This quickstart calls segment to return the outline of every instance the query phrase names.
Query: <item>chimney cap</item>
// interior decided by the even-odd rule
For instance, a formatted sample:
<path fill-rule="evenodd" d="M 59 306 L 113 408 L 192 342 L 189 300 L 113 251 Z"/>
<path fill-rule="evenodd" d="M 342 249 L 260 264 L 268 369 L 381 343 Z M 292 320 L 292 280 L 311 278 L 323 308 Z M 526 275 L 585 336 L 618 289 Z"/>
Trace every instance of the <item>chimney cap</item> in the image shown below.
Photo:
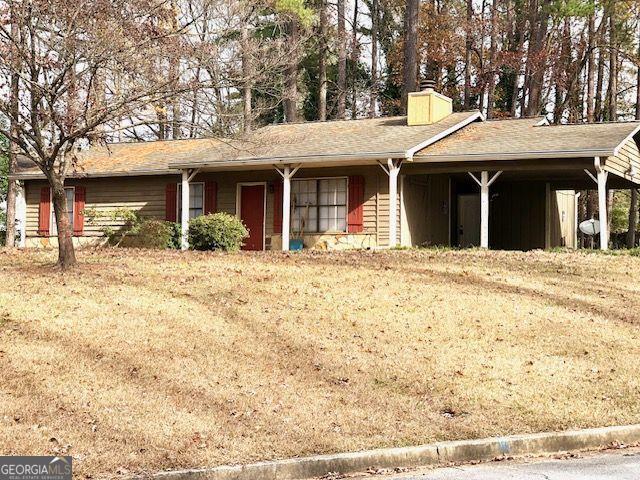
<path fill-rule="evenodd" d="M 434 90 L 436 85 L 436 82 L 432 79 L 423 79 L 420 83 L 420 87 L 422 91 L 430 90 Z"/>

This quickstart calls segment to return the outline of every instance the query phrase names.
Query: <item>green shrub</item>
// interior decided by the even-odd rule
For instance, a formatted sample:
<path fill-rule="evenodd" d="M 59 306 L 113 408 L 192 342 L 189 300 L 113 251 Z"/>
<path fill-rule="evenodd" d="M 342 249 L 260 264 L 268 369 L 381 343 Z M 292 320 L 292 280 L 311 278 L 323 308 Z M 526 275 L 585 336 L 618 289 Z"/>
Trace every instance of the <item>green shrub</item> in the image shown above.
<path fill-rule="evenodd" d="M 169 227 L 171 231 L 171 237 L 167 248 L 174 249 L 181 249 L 181 224 L 174 222 L 166 222 Z"/>
<path fill-rule="evenodd" d="M 212 250 L 235 251 L 239 250 L 243 243 L 243 240 L 248 237 L 248 231 L 241 221 L 236 217 L 226 213 L 215 213 L 194 218 L 189 223 L 188 235 L 191 248 L 198 250 Z"/>
<path fill-rule="evenodd" d="M 126 208 L 120 208 L 101 212 L 95 209 L 85 209 L 84 213 L 88 223 L 94 225 L 100 225 L 104 223 L 114 223 L 122 226 L 115 228 L 109 225 L 101 227 L 101 231 L 105 234 L 110 244 L 117 246 L 137 248 L 151 248 L 160 249 L 180 247 L 180 225 L 157 219 L 141 217 L 138 211 Z"/>

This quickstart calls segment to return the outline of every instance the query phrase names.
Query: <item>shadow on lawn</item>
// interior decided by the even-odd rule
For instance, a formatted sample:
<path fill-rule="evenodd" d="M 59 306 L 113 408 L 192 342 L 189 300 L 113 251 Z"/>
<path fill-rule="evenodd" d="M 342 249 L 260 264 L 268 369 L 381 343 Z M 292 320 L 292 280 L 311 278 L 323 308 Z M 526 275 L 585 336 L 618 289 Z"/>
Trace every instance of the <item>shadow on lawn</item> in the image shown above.
<path fill-rule="evenodd" d="M 478 288 L 479 293 L 491 292 L 500 294 L 521 295 L 548 305 L 553 305 L 573 311 L 579 311 L 587 315 L 596 315 L 607 319 L 635 325 L 640 323 L 640 318 L 635 312 L 640 305 L 640 301 L 625 297 L 636 297 L 638 293 L 614 284 L 591 286 L 587 284 L 567 281 L 557 276 L 550 277 L 547 271 L 544 275 L 535 275 L 536 280 L 542 283 L 539 289 L 520 285 L 514 285 L 469 272 L 456 272 L 444 271 L 430 267 L 426 257 L 423 269 L 408 267 L 402 261 L 402 256 L 392 256 L 388 254 L 378 254 L 379 263 L 375 265 L 359 263 L 353 258 L 341 258 L 336 263 L 329 255 L 313 257 L 313 263 L 325 266 L 347 266 L 371 271 L 372 275 L 379 276 L 392 269 L 396 274 L 400 274 L 422 282 L 426 278 L 447 282 L 464 288 L 471 286 Z M 619 298 L 625 302 L 621 310 L 601 306 L 572 296 L 574 292 L 583 295 L 587 293 L 596 296 L 606 295 L 609 299 Z M 554 281 L 573 290 L 564 295 L 545 290 L 544 281 Z M 448 257 L 454 261 L 446 262 L 453 266 L 470 268 L 459 258 Z M 532 272 L 518 272 L 529 280 L 534 276 Z M 586 278 L 580 277 L 578 282 L 584 282 Z M 510 274 L 503 270 L 502 275 Z M 443 255 L 439 260 L 447 258 Z"/>

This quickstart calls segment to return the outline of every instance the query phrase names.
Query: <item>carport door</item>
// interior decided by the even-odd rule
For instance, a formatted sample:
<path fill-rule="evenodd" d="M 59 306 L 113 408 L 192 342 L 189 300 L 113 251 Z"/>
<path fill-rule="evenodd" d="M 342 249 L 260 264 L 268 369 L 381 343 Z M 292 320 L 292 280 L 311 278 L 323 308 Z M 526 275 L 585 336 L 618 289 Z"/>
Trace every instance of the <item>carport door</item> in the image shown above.
<path fill-rule="evenodd" d="M 480 195 L 475 194 L 458 195 L 458 243 L 460 247 L 465 248 L 475 246 L 479 246 L 480 242 L 480 218 L 481 214 L 480 210 Z"/>
<path fill-rule="evenodd" d="M 245 239 L 245 244 L 242 248 L 245 250 L 264 250 L 264 214 L 265 192 L 265 186 L 261 184 L 259 185 L 241 185 L 240 200 L 240 217 L 243 222 L 249 231 L 249 238 Z"/>

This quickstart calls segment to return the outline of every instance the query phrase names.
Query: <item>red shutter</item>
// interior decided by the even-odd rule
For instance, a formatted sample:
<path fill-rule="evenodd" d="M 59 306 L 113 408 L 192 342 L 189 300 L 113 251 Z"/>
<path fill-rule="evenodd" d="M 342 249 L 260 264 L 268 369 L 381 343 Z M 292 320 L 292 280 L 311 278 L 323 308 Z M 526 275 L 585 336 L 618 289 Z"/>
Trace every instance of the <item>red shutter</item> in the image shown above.
<path fill-rule="evenodd" d="M 73 234 L 77 236 L 83 234 L 84 224 L 84 213 L 86 197 L 86 191 L 85 187 L 81 186 L 75 186 L 74 205 L 73 228 Z"/>
<path fill-rule="evenodd" d="M 363 231 L 363 213 L 364 191 L 364 176 L 350 176 L 348 180 L 348 233 L 358 233 Z"/>
<path fill-rule="evenodd" d="M 170 183 L 166 185 L 165 213 L 165 220 L 171 222 L 176 222 L 177 212 L 177 183 Z"/>
<path fill-rule="evenodd" d="M 217 206 L 217 183 L 214 181 L 206 181 L 204 185 L 204 215 L 216 212 Z"/>
<path fill-rule="evenodd" d="M 38 235 L 43 236 L 48 236 L 50 232 L 51 204 L 50 187 L 42 187 L 41 191 L 39 209 L 39 220 Z"/>
<path fill-rule="evenodd" d="M 283 192 L 283 180 L 279 180 L 274 183 L 274 222 L 273 227 L 276 234 L 282 233 L 282 214 Z"/>

